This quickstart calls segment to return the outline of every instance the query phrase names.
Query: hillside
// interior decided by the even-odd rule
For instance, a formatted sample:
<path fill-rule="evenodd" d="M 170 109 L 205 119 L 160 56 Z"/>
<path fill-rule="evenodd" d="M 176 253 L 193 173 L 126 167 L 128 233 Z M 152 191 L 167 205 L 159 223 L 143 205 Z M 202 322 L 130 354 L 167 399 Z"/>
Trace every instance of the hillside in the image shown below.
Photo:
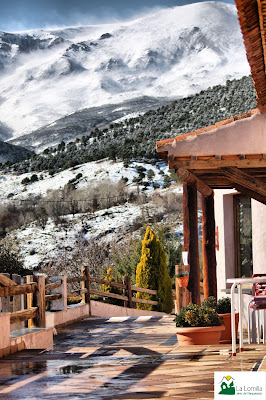
<path fill-rule="evenodd" d="M 13 166 L 14 170 L 20 173 L 32 171 L 40 171 L 49 170 L 50 174 L 84 163 L 105 158 L 126 160 L 157 160 L 154 151 L 156 141 L 185 133 L 206 126 L 211 125 L 220 120 L 226 119 L 238 114 L 246 112 L 256 107 L 255 94 L 251 77 L 244 77 L 239 80 L 227 81 L 226 85 L 219 85 L 199 93 L 197 95 L 178 100 L 168 105 L 163 106 L 156 110 L 152 110 L 138 117 L 127 119 L 123 119 L 102 130 L 97 128 L 88 135 L 84 135 L 73 142 L 66 143 L 62 141 L 57 147 L 45 149 L 41 154 L 32 156 L 31 160 L 24 161 Z"/>
<path fill-rule="evenodd" d="M 20 146 L 16 146 L 5 142 L 0 141 L 0 164 L 2 163 L 3 164 L 7 162 L 13 163 L 26 159 L 26 157 L 30 155 L 31 153 L 32 152 L 25 148 Z"/>

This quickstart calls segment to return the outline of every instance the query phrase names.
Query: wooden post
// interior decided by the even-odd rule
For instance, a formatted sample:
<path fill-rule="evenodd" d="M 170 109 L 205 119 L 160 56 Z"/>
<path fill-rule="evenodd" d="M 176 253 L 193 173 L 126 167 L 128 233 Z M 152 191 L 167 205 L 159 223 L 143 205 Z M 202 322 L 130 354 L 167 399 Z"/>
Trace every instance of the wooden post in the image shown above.
<path fill-rule="evenodd" d="M 34 321 L 35 326 L 38 327 L 42 328 L 46 327 L 45 308 L 45 276 L 36 276 L 38 277 L 34 277 L 38 284 L 36 292 L 33 295 L 33 304 L 38 307 L 38 309 L 36 317 Z"/>
<path fill-rule="evenodd" d="M 127 286 L 127 276 L 123 276 L 123 284 Z M 128 292 L 127 288 L 125 289 L 123 289 L 123 294 L 124 296 L 128 296 Z M 128 305 L 128 301 L 126 300 L 124 300 L 123 305 L 123 306 L 125 309 Z"/>
<path fill-rule="evenodd" d="M 215 229 L 214 206 L 214 197 L 213 195 L 206 197 L 201 194 L 202 210 L 202 237 L 203 259 L 203 279 L 204 299 L 208 298 L 210 296 L 214 296 L 217 300 L 217 287 L 216 264 L 215 237 Z"/>
<path fill-rule="evenodd" d="M 183 247 L 183 251 L 189 252 L 189 224 L 188 205 L 188 190 L 187 186 L 189 186 L 185 183 L 183 183 L 183 238 L 184 242 Z"/>
<path fill-rule="evenodd" d="M 184 242 L 183 247 L 183 251 L 185 252 L 189 252 L 189 219 L 188 198 L 188 185 L 185 183 L 183 183 L 183 240 Z M 192 302 L 191 293 L 187 288 L 185 295 L 184 305 L 186 306 Z"/>
<path fill-rule="evenodd" d="M 190 292 L 188 291 L 187 287 L 179 287 L 178 281 L 177 277 L 175 281 L 176 293 L 176 307 L 177 313 L 179 313 L 183 307 L 188 305 L 189 303 Z M 190 271 L 190 266 L 188 265 L 176 265 L 175 268 L 175 274 L 178 275 L 185 271 Z"/>
<path fill-rule="evenodd" d="M 186 252 L 188 247 L 188 260 L 190 267 L 190 277 L 188 287 L 192 303 L 200 305 L 200 270 L 199 259 L 198 236 L 198 220 L 197 193 L 197 189 L 196 182 L 192 184 L 184 184 L 183 202 L 184 234 L 184 249 Z"/>
<path fill-rule="evenodd" d="M 125 282 L 127 286 L 127 290 L 128 302 L 128 307 L 131 308 L 133 307 L 132 299 L 132 295 L 131 280 L 130 276 L 126 276 L 125 278 Z"/>
<path fill-rule="evenodd" d="M 176 312 L 179 313 L 180 313 L 182 306 L 183 300 L 182 295 L 182 291 L 177 282 L 177 279 L 175 279 L 176 293 Z M 175 274 L 178 275 L 180 270 L 178 265 L 176 265 L 175 268 Z"/>
<path fill-rule="evenodd" d="M 13 296 L 13 312 L 19 311 L 22 310 L 22 295 L 15 295 L 17 296 Z M 12 327 L 12 331 L 19 330 L 23 328 L 24 328 L 24 322 L 17 322 L 19 323 L 12 324 L 11 329 Z M 12 274 L 12 280 L 18 284 L 16 285 L 21 285 L 21 276 L 17 274 Z"/>
<path fill-rule="evenodd" d="M 33 307 L 33 293 L 27 293 L 26 296 L 26 308 L 29 309 Z M 33 282 L 34 281 L 33 277 L 34 279 L 33 275 L 27 275 L 26 278 L 26 283 L 28 284 Z M 34 326 L 34 324 L 33 319 L 29 319 L 27 322 L 28 329 L 29 328 Z"/>
<path fill-rule="evenodd" d="M 91 307 L 90 290 L 90 271 L 88 266 L 83 266 L 81 270 L 81 275 L 86 277 L 85 278 L 84 286 L 87 290 L 87 294 L 86 292 L 83 296 L 82 294 L 82 301 L 89 306 L 89 316 L 91 316 Z"/>
<path fill-rule="evenodd" d="M 10 296 L 6 296 L 8 297 L 2 297 L 2 312 L 5 313 L 11 312 L 10 305 Z M 6 273 L 4 273 L 2 274 L 3 278 L 3 282 L 4 282 L 6 286 L 10 286 L 9 282 L 10 278 L 10 274 Z M 5 282 L 4 277 L 8 278 L 8 280 L 6 280 Z M 15 281 L 14 284 L 15 286 Z"/>

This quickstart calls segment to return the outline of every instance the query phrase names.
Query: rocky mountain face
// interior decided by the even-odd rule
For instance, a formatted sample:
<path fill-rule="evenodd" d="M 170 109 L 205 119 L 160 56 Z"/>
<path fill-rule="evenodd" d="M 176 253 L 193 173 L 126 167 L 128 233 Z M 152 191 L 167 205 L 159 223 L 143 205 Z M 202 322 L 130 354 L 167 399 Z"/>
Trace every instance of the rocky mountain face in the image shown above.
<path fill-rule="evenodd" d="M 38 146 L 38 129 L 49 126 L 58 120 L 66 117 L 72 119 L 75 112 L 75 126 L 79 123 L 80 112 L 88 113 L 88 120 L 93 115 L 109 114 L 107 122 L 125 116 L 125 109 L 130 113 L 138 111 L 138 107 L 129 107 L 124 103 L 133 100 L 139 104 L 145 99 L 142 111 L 153 108 L 155 103 L 165 102 L 193 94 L 216 84 L 224 83 L 228 79 L 238 78 L 249 73 L 249 71 L 235 7 L 221 2 L 204 2 L 162 10 L 131 22 L 104 25 L 86 26 L 44 31 L 35 31 L 16 33 L 0 32 L 0 140 L 14 139 L 16 143 Z M 40 147 L 55 142 L 56 139 L 48 128 L 46 138 L 40 138 Z M 110 104 L 117 105 L 113 110 L 108 109 Z M 34 130 L 34 140 L 28 139 Z M 101 124 L 106 123 L 104 116 Z M 70 134 L 76 136 L 74 130 Z M 5 126 L 4 132 L 1 126 Z"/>

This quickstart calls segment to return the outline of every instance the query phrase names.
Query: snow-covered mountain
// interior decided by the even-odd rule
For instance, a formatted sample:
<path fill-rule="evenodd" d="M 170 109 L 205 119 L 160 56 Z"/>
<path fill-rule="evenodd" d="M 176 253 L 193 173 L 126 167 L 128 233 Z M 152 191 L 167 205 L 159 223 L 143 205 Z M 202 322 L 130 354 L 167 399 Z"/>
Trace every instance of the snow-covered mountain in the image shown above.
<path fill-rule="evenodd" d="M 213 1 L 165 9 L 130 22 L 109 25 L 85 26 L 43 31 L 33 31 L 16 34 L 0 32 L 0 126 L 5 127 L 0 129 L 0 139 L 18 139 L 67 115 L 86 108 L 99 107 L 105 104 L 120 104 L 129 100 L 144 97 L 168 99 L 186 96 L 229 79 L 249 74 L 249 67 L 247 62 L 235 6 L 229 4 Z"/>

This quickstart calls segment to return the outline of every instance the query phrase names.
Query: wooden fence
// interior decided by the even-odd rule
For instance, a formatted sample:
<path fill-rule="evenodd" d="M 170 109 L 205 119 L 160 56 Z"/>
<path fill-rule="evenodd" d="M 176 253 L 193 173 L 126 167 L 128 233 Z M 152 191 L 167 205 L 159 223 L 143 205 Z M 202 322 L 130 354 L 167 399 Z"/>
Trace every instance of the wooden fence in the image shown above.
<path fill-rule="evenodd" d="M 58 289 L 62 287 L 63 282 L 60 278 L 54 282 L 50 282 L 51 278 L 40 275 L 34 276 L 30 275 L 23 278 L 17 275 L 13 275 L 11 280 L 8 274 L 0 274 L 0 300 L 2 304 L 2 311 L 6 312 L 10 312 L 10 324 L 18 324 L 15 329 L 19 329 L 24 326 L 29 327 L 46 327 L 45 313 L 47 302 L 51 302 L 59 300 L 63 298 L 65 293 L 53 293 Z M 91 316 L 91 296 L 95 295 L 105 298 L 111 298 L 123 301 L 123 306 L 131 308 L 137 303 L 152 305 L 157 305 L 158 301 L 136 298 L 135 293 L 144 293 L 156 296 L 158 291 L 138 287 L 131 284 L 131 279 L 127 276 L 123 278 L 123 283 L 118 283 L 90 276 L 89 267 L 82 267 L 80 276 L 76 277 L 67 277 L 66 281 L 69 287 L 71 284 L 71 289 L 66 291 L 65 296 L 68 298 L 79 298 L 84 303 L 89 305 L 89 313 Z M 95 288 L 97 284 L 110 286 L 121 289 L 122 294 L 108 292 Z M 73 284 L 77 284 L 79 288 L 73 288 Z M 21 323 L 25 323 L 22 327 Z"/>
<path fill-rule="evenodd" d="M 133 292 L 137 292 L 149 294 L 153 295 L 157 295 L 157 291 L 155 290 L 146 289 L 131 285 L 131 280 L 129 276 L 123 277 L 123 283 L 118 283 L 90 276 L 90 272 L 88 267 L 83 267 L 81 271 L 81 276 L 72 278 L 67 278 L 67 282 L 68 284 L 80 282 L 81 284 L 81 288 L 67 293 L 67 297 L 75 297 L 82 296 L 82 301 L 90 305 L 91 295 L 96 295 L 100 297 L 107 298 L 111 298 L 124 301 L 123 302 L 124 307 L 134 308 L 133 303 L 137 303 L 153 305 L 157 305 L 158 301 L 153 300 L 141 299 L 133 296 Z M 94 283 L 113 287 L 118 288 L 123 290 L 123 294 L 118 294 L 101 290 L 96 289 L 92 287 L 91 283 Z"/>

